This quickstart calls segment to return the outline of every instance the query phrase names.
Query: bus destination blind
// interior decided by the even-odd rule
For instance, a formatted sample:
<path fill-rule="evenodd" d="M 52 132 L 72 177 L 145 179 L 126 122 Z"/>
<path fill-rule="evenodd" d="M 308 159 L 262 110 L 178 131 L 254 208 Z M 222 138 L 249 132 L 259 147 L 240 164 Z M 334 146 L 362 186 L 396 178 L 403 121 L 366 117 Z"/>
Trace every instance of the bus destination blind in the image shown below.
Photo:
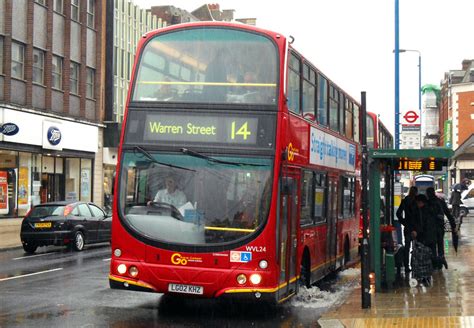
<path fill-rule="evenodd" d="M 201 116 L 189 116 L 166 114 L 147 114 L 145 122 L 144 141 L 192 142 L 203 143 L 242 144 L 251 145 L 257 144 L 258 118 L 254 117 L 245 117 L 211 116 L 207 115 Z"/>

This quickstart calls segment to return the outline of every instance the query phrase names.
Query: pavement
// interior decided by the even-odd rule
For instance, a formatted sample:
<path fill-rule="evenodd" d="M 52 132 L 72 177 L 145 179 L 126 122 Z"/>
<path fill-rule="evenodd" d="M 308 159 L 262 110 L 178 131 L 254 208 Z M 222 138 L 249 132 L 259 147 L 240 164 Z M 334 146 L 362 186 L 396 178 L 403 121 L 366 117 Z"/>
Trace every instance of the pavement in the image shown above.
<path fill-rule="evenodd" d="M 389 290 L 371 291 L 371 307 L 367 309 L 361 309 L 361 288 L 355 289 L 342 305 L 323 314 L 318 323 L 322 328 L 351 327 L 437 327 L 474 327 L 474 216 L 465 218 L 461 230 L 460 244 L 457 255 L 451 244 L 451 234 L 446 232 L 445 237 L 448 241 L 446 258 L 449 265 L 448 270 L 434 271 L 432 287 L 418 286 L 412 289 L 408 284 L 408 280 L 402 276 L 394 288 Z"/>
<path fill-rule="evenodd" d="M 20 230 L 21 226 L 22 218 L 13 218 L 9 219 L 0 219 L 0 250 L 5 249 L 20 247 L 22 246 L 20 238 Z"/>

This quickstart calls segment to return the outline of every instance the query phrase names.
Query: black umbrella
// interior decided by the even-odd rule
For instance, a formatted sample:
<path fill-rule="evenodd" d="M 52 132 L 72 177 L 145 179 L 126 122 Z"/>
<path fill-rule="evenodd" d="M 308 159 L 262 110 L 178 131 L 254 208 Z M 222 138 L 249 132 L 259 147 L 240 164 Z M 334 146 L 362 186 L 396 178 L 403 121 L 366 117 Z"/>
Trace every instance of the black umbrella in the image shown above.
<path fill-rule="evenodd" d="M 459 235 L 457 231 L 452 231 L 452 241 L 454 249 L 457 255 L 457 251 L 459 242 Z"/>

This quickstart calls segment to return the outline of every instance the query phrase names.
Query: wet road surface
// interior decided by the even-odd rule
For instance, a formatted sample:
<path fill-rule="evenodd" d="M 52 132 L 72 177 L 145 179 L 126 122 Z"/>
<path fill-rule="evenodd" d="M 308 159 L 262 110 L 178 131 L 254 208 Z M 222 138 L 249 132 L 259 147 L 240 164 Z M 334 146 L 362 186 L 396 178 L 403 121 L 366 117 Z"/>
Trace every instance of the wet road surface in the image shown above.
<path fill-rule="evenodd" d="M 110 247 L 106 244 L 88 247 L 82 252 L 73 252 L 64 248 L 52 247 L 41 247 L 35 255 L 29 256 L 19 249 L 0 252 L 0 327 L 318 327 L 317 321 L 321 314 L 335 304 L 341 303 L 358 284 L 360 271 L 355 269 L 349 269 L 340 274 L 325 280 L 317 287 L 302 291 L 298 296 L 282 306 L 274 307 L 258 303 L 238 303 L 225 301 L 173 298 L 158 294 L 131 292 L 109 289 L 108 278 L 110 258 Z"/>

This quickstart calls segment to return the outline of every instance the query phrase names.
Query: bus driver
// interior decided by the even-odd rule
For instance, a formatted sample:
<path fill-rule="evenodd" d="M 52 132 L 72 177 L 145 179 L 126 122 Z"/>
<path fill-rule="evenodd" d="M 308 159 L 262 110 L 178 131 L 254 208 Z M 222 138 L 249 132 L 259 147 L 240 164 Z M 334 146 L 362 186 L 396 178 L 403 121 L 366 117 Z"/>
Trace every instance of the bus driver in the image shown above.
<path fill-rule="evenodd" d="M 168 176 L 165 181 L 166 188 L 159 190 L 154 197 L 153 202 L 161 202 L 170 204 L 178 208 L 186 203 L 187 201 L 185 194 L 180 190 L 176 187 L 176 182 L 173 176 Z M 153 204 L 151 200 L 148 204 L 149 205 Z"/>

